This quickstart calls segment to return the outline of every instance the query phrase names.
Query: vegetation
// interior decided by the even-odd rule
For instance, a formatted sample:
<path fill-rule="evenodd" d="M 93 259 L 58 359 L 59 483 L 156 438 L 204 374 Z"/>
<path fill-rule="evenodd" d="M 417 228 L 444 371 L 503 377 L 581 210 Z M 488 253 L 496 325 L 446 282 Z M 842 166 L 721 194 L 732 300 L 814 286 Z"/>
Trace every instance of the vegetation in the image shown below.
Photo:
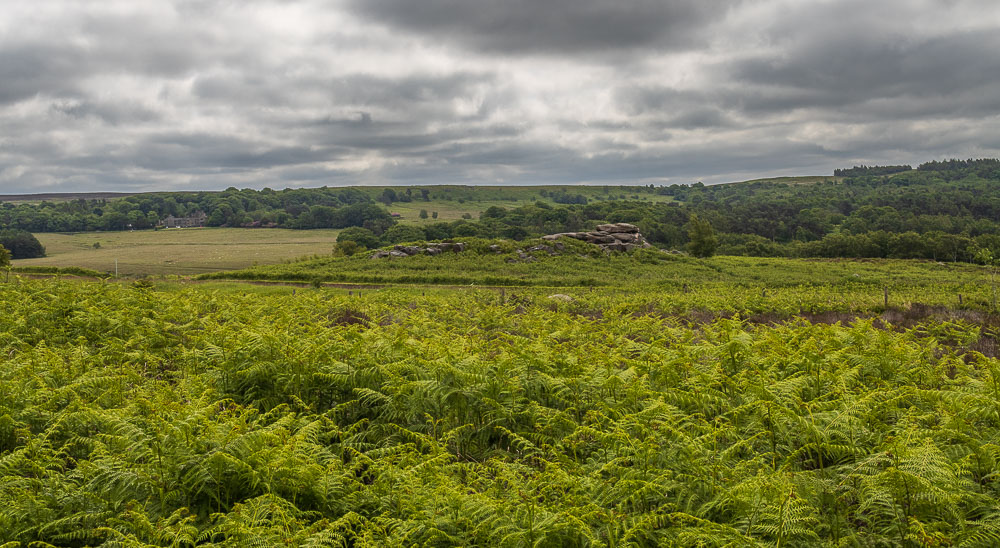
<path fill-rule="evenodd" d="M 337 237 L 337 242 L 348 241 L 353 241 L 358 245 L 368 249 L 379 247 L 379 239 L 374 233 L 367 229 L 358 227 L 353 227 L 344 230 L 339 233 Z"/>
<path fill-rule="evenodd" d="M 320 255 L 329 255 L 339 231 L 326 229 L 304 231 L 283 229 L 251 230 L 236 228 L 192 228 L 151 231 L 84 233 L 39 233 L 37 237 L 47 250 L 44 258 L 13 260 L 15 268 L 78 268 L 115 273 L 116 263 L 121 276 L 167 275 L 189 275 L 228 269 L 238 269 Z"/>
<path fill-rule="evenodd" d="M 587 230 L 602 222 L 630 222 L 638 225 L 646 238 L 658 246 L 681 250 L 692 242 L 686 228 L 693 214 L 713 227 L 719 240 L 718 253 L 757 256 L 875 258 L 911 258 L 972 262 L 978 249 L 987 248 L 1000 255 L 1000 162 L 993 160 L 974 161 L 923 164 L 916 170 L 886 175 L 865 174 L 875 168 L 855 168 L 855 176 L 809 184 L 762 181 L 722 185 L 673 185 L 645 190 L 671 199 L 662 202 L 609 200 L 580 205 L 556 206 L 540 201 L 511 208 L 493 206 L 484 211 L 478 223 L 455 221 L 421 225 L 427 239 L 476 236 L 487 238 L 504 237 L 518 239 L 556 232 Z"/>
<path fill-rule="evenodd" d="M 688 250 L 692 256 L 700 258 L 711 257 L 718 246 L 718 240 L 710 223 L 699 218 L 693 214 L 690 218 L 688 225 L 688 235 L 689 237 Z"/>
<path fill-rule="evenodd" d="M 12 269 L 12 270 L 21 274 L 47 274 L 64 275 L 99 278 L 106 278 L 110 276 L 109 272 L 76 267 L 61 267 L 39 266 L 20 266 Z"/>
<path fill-rule="evenodd" d="M 45 249 L 36 237 L 30 233 L 23 230 L 4 229 L 6 230 L 0 230 L 0 245 L 9 251 L 12 259 L 24 259 L 41 257 L 45 257 Z"/>
<path fill-rule="evenodd" d="M 304 229 L 364 226 L 379 234 L 395 222 L 390 215 L 366 194 L 356 189 L 288 189 L 281 191 L 230 188 L 223 192 L 178 192 L 138 194 L 114 200 L 101 199 L 89 200 L 82 198 L 60 202 L 20 203 L 5 202 L 0 209 L 0 228 L 8 227 L 35 232 L 61 232 L 137 230 L 153 228 L 167 216 L 184 217 L 201 213 L 205 215 L 204 225 L 212 227 L 285 228 Z"/>
<path fill-rule="evenodd" d="M 889 175 L 914 169 L 909 165 L 890 165 L 888 166 L 858 166 L 848 169 L 834 169 L 834 175 L 838 177 L 871 176 L 876 176 Z"/>
<path fill-rule="evenodd" d="M 701 259 L 649 249 L 620 253 L 605 254 L 596 246 L 568 238 L 559 239 L 564 250 L 553 256 L 543 248 L 530 251 L 534 247 L 553 243 L 534 239 L 521 242 L 466 238 L 457 240 L 466 244 L 466 252 L 423 255 L 392 259 L 371 259 L 369 252 L 349 257 L 325 256 L 282 264 L 262 265 L 241 270 L 200 274 L 199 279 L 225 279 L 291 281 L 313 281 L 372 284 L 423 284 L 562 287 L 645 286 L 652 288 L 680 288 L 694 280 L 711 284 L 754 284 L 769 287 L 784 287 L 815 283 L 854 288 L 866 286 L 881 298 L 882 286 L 889 286 L 895 291 L 913 291 L 917 297 L 929 286 L 950 287 L 955 293 L 976 291 L 976 284 L 988 284 L 987 271 L 974 265 L 896 260 L 851 261 L 823 259 L 812 260 L 726 256 Z M 532 259 L 523 260 L 518 249 Z"/>
<path fill-rule="evenodd" d="M 977 267 L 947 267 L 953 285 L 938 284 L 931 265 L 912 264 L 911 292 L 900 282 L 885 308 L 879 282 L 867 278 L 887 264 L 850 263 L 861 275 L 854 284 L 809 283 L 778 288 L 744 279 L 740 285 L 685 275 L 684 284 L 569 290 L 569 298 L 549 299 L 547 291 L 396 289 L 350 295 L 344 290 L 131 284 L 14 280 L 0 288 L 0 304 L 8 316 L 0 332 L 0 543 L 71 546 L 231 546 L 262 545 L 339 546 L 610 546 L 995 545 L 1000 542 L 1000 448 L 1000 370 L 996 341 L 1000 321 L 989 313 L 987 272 Z M 749 269 L 754 259 L 718 258 L 679 261 L 687 268 Z M 841 262 L 784 261 L 821 281 Z M 959 307 L 955 290 L 967 292 Z"/>
<path fill-rule="evenodd" d="M 861 166 L 835 171 L 836 178 L 800 178 L 731 184 L 624 187 L 385 187 L 141 194 L 113 199 L 0 204 L 0 267 L 8 264 L 0 294 L 0 548 L 39 546 L 775 546 L 1000 546 L 1000 314 L 997 283 L 1000 259 L 1000 160 L 951 160 L 911 166 Z M 574 239 L 540 240 L 542 234 L 590 229 L 602 222 L 633 222 L 656 247 L 614 254 Z M 446 239 L 465 244 L 462 252 L 375 259 L 365 249 Z M 124 232 L 200 212 L 213 228 Z M 204 273 L 195 279 L 115 281 L 106 274 L 119 265 L 123 274 Z M 266 287 L 220 280 L 275 281 Z"/>
<path fill-rule="evenodd" d="M 223 192 L 142 194 L 111 201 L 70 200 L 65 202 L 5 203 L 0 209 L 0 226 L 43 232 L 57 230 L 117 230 L 150 227 L 163 216 L 205 212 L 207 225 L 237 227 L 364 227 L 379 239 L 379 245 L 410 241 L 468 237 L 522 239 L 558 232 L 589 230 L 603 221 L 637 223 L 647 240 L 664 249 L 683 249 L 693 242 L 687 229 L 693 216 L 712 225 L 719 243 L 715 253 L 755 256 L 868 258 L 908 258 L 972 262 L 981 248 L 1000 256 L 1000 160 L 926 162 L 913 170 L 906 166 L 862 166 L 837 171 L 837 178 L 790 178 L 708 186 L 699 183 L 688 185 L 617 187 L 495 187 L 367 188 L 261 191 L 229 189 Z M 395 210 L 391 215 L 378 202 Z"/>

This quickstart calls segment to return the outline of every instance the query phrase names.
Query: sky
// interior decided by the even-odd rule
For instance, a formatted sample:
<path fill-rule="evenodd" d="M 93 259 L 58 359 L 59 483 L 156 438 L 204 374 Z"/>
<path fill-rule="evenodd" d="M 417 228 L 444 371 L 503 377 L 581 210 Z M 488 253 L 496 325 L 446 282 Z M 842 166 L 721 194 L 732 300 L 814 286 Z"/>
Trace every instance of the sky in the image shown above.
<path fill-rule="evenodd" d="M 0 11 L 0 193 L 185 190 L 373 185 L 485 184 L 629 184 L 718 183 L 770 176 L 831 174 L 836 167 L 1000 156 L 1000 3 L 992 0 L 367 0 L 5 0 Z"/>

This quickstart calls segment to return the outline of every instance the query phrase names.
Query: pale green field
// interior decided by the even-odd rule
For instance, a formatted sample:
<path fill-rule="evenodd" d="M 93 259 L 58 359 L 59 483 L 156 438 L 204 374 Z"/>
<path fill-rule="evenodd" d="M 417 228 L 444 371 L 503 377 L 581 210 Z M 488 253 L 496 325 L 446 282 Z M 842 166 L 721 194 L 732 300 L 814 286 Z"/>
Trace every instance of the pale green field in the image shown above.
<path fill-rule="evenodd" d="M 756 179 L 731 183 L 723 183 L 726 184 L 761 183 L 779 183 L 791 185 L 806 185 L 827 182 L 840 182 L 844 177 L 824 176 L 790 176 L 788 177 L 779 177 Z"/>
<path fill-rule="evenodd" d="M 397 201 L 386 207 L 389 212 L 399 214 L 398 221 L 404 224 L 424 225 L 439 222 L 452 222 L 463 218 L 466 214 L 473 220 L 478 220 L 482 212 L 493 206 L 512 209 L 541 201 L 556 207 L 562 207 L 549 197 L 545 197 L 540 194 L 541 190 L 552 191 L 560 189 L 574 195 L 579 194 L 587 197 L 593 203 L 611 199 L 643 201 L 651 203 L 670 202 L 674 201 L 673 197 L 617 187 L 610 187 L 609 192 L 605 193 L 603 187 L 585 186 L 548 186 L 544 187 L 505 187 L 499 188 L 477 187 L 475 192 L 461 193 L 464 189 L 457 187 L 432 187 L 432 199 L 427 202 L 417 199 L 410 202 Z M 422 209 L 428 212 L 428 219 L 420 219 L 419 214 Z M 378 197 L 378 192 L 369 192 L 374 197 Z M 433 218 L 433 212 L 438 212 L 438 218 Z M 452 189 L 453 193 L 447 193 L 446 189 Z"/>
<path fill-rule="evenodd" d="M 223 228 L 190 228 L 153 231 L 71 233 L 40 233 L 34 234 L 46 248 L 47 257 L 13 261 L 13 267 L 37 266 L 78 267 L 114 273 L 116 259 L 120 275 L 187 275 L 214 271 L 245 268 L 258 264 L 279 263 L 304 256 L 331 254 L 338 230 L 303 230 Z"/>

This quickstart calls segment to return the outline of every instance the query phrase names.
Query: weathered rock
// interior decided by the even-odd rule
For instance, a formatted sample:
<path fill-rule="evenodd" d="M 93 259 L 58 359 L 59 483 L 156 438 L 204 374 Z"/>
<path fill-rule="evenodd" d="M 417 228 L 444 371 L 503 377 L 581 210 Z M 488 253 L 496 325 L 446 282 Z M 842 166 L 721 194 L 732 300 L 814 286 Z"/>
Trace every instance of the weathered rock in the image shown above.
<path fill-rule="evenodd" d="M 422 252 L 422 248 L 415 246 L 408 246 L 396 245 L 392 250 L 403 253 L 408 256 L 412 255 L 416 255 Z"/>
<path fill-rule="evenodd" d="M 546 297 L 551 300 L 566 302 L 574 302 L 575 300 L 574 298 L 568 295 L 564 294 L 554 294 Z"/>
<path fill-rule="evenodd" d="M 600 244 L 611 244 L 617 241 L 611 234 L 589 233 L 586 239 L 587 243 Z"/>
<path fill-rule="evenodd" d="M 639 237 L 637 233 L 612 233 L 611 236 L 618 241 L 634 243 L 634 242 L 638 241 Z"/>
<path fill-rule="evenodd" d="M 420 254 L 437 255 L 445 251 L 460 252 L 466 250 L 466 244 L 460 243 L 443 242 L 441 243 L 432 243 L 428 244 L 424 247 L 414 246 L 395 245 L 392 250 L 386 251 L 377 251 L 369 257 L 373 259 L 394 258 L 412 256 Z"/>
<path fill-rule="evenodd" d="M 638 233 L 639 231 L 637 226 L 627 223 L 613 223 L 609 224 L 597 225 L 597 230 L 609 233 Z"/>
<path fill-rule="evenodd" d="M 488 248 L 491 252 L 499 254 L 503 252 L 501 246 L 495 244 L 492 245 L 488 246 Z"/>
<path fill-rule="evenodd" d="M 582 232 L 568 232 L 564 233 L 560 233 L 543 236 L 542 239 L 552 241 L 557 239 L 561 237 L 566 237 L 583 240 L 587 238 L 588 233 Z"/>
<path fill-rule="evenodd" d="M 583 240 L 589 243 L 597 245 L 607 252 L 616 251 L 624 251 L 639 248 L 652 247 L 639 232 L 638 226 L 627 223 L 609 223 L 598 225 L 597 230 L 589 232 L 571 232 L 554 234 L 543 236 L 544 240 L 555 242 L 559 237 L 570 237 Z M 565 247 L 557 247 L 561 252 Z M 562 244 L 553 244 L 559 246 Z"/>

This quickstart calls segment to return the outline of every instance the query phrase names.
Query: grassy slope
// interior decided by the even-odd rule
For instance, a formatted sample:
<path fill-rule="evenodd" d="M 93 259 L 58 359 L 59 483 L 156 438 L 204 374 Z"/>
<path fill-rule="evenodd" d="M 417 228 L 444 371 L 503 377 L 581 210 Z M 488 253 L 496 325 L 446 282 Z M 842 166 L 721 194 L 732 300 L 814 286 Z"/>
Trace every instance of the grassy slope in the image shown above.
<path fill-rule="evenodd" d="M 645 192 L 639 187 L 603 186 L 507 186 L 501 187 L 481 186 L 473 187 L 444 185 L 426 187 L 413 187 L 413 200 L 409 202 L 395 201 L 387 208 L 390 212 L 400 214 L 400 221 L 407 224 L 424 224 L 461 219 L 463 214 L 468 214 L 473 219 L 478 219 L 480 213 L 492 206 L 511 208 L 539 201 L 557 205 L 550 197 L 542 196 L 542 190 L 550 194 L 561 190 L 572 196 L 583 195 L 593 202 L 610 199 L 661 202 L 673 201 L 672 197 Z M 377 200 L 385 188 L 393 188 L 397 194 L 401 193 L 401 187 L 358 187 Z M 430 192 L 429 201 L 420 201 L 418 188 L 427 188 Z M 419 219 L 420 209 L 428 210 L 428 219 Z M 438 211 L 438 220 L 429 215 Z"/>
<path fill-rule="evenodd" d="M 121 275 L 176 274 L 195 274 L 220 270 L 246 268 L 254 265 L 278 262 L 308 255 L 330 253 L 338 230 L 321 230 L 299 231 L 276 229 L 261 230 L 214 228 L 198 229 L 176 229 L 155 231 L 78 233 L 71 234 L 51 233 L 35 234 L 46 248 L 48 257 L 14 261 L 14 267 L 37 266 L 80 267 L 103 271 L 114 271 L 116 258 Z M 100 243 L 100 248 L 94 248 L 94 243 Z"/>
<path fill-rule="evenodd" d="M 755 179 L 731 183 L 723 183 L 726 184 L 761 183 L 777 183 L 793 185 L 799 185 L 812 184 L 826 182 L 840 181 L 844 177 L 822 176 L 789 176 L 787 177 L 778 177 Z"/>
<path fill-rule="evenodd" d="M 718 308 L 724 308 L 729 294 L 736 291 L 741 299 L 753 299 L 766 288 L 785 292 L 790 288 L 805 288 L 811 295 L 813 286 L 828 294 L 822 299 L 839 302 L 843 293 L 860 291 L 869 305 L 883 301 L 882 287 L 891 287 L 890 300 L 898 305 L 901 300 L 949 305 L 963 293 L 965 301 L 988 302 L 992 297 L 988 274 L 983 268 L 965 264 L 894 260 L 815 260 L 719 256 L 702 260 L 650 251 L 625 255 L 583 255 L 586 244 L 579 244 L 563 255 L 551 257 L 544 253 L 535 253 L 536 262 L 508 262 L 515 253 L 492 254 L 474 251 L 436 256 L 418 256 L 396 259 L 370 259 L 368 253 L 347 257 L 323 257 L 294 263 L 260 266 L 241 271 L 210 274 L 202 278 L 258 280 L 322 280 L 327 282 L 409 284 L 480 285 L 554 287 L 621 287 L 624 291 L 642 288 L 676 292 L 686 286 L 701 298 L 715 301 Z"/>

